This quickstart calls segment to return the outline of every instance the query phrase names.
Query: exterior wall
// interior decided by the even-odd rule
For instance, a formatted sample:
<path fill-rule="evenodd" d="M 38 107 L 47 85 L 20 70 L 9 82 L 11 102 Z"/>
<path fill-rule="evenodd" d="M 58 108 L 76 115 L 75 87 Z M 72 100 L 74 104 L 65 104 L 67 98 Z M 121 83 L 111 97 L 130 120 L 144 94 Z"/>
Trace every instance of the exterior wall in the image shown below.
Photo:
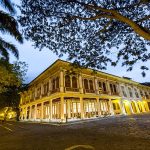
<path fill-rule="evenodd" d="M 20 119 L 26 121 L 41 121 L 50 122 L 48 121 L 64 122 L 74 120 L 93 118 L 100 117 L 107 115 L 127 115 L 145 112 L 150 111 L 150 88 L 133 82 L 133 81 L 118 78 L 112 75 L 108 75 L 100 72 L 100 73 L 95 74 L 87 69 L 82 70 L 80 69 L 75 69 L 70 66 L 66 62 L 58 61 L 54 65 L 44 72 L 37 78 L 29 84 L 28 90 L 21 93 L 20 108 L 21 112 L 20 115 Z"/>

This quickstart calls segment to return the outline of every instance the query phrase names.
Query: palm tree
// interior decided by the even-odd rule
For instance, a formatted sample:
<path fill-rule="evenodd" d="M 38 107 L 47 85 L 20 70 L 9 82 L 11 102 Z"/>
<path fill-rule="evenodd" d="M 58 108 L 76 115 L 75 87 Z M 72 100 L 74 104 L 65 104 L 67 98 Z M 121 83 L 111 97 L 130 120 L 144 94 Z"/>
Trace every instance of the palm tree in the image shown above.
<path fill-rule="evenodd" d="M 13 5 L 10 0 L 0 0 L 0 5 L 8 11 L 10 13 L 3 12 L 5 11 L 0 10 L 0 30 L 2 34 L 8 33 L 16 39 L 19 43 L 23 43 L 23 39 L 21 34 L 20 33 L 18 29 L 18 24 L 15 19 L 12 15 L 14 15 L 16 12 L 13 6 Z M 16 57 L 17 58 L 19 57 L 18 48 L 17 50 L 16 46 L 11 43 L 7 42 L 1 37 L 0 38 L 0 52 L 1 56 L 7 60 L 8 62 L 9 58 L 9 51 L 13 53 Z"/>

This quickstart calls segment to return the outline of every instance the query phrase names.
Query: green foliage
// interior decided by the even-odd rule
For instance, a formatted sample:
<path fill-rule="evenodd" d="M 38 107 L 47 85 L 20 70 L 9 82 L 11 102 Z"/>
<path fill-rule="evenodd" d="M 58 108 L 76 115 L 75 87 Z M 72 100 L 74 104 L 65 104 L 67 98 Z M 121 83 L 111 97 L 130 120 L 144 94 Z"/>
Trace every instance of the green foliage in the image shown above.
<path fill-rule="evenodd" d="M 21 34 L 20 33 L 18 28 L 18 24 L 15 19 L 15 18 L 11 15 L 15 13 L 15 10 L 12 3 L 11 4 L 10 0 L 0 0 L 1 4 L 5 9 L 9 11 L 9 14 L 1 10 L 0 11 L 0 30 L 2 34 L 6 34 L 7 33 L 9 34 L 17 40 L 18 42 L 23 43 L 23 39 Z M 12 43 L 9 43 L 2 39 L 4 38 L 0 37 L 0 57 L 2 57 L 6 59 L 8 62 L 9 58 L 9 51 L 13 53 L 16 57 L 17 59 L 19 55 L 18 50 Z"/>
<path fill-rule="evenodd" d="M 73 60 L 77 64 L 82 65 L 86 67 L 90 67 L 100 69 L 105 69 L 108 63 L 112 64 L 112 66 L 116 66 L 118 62 L 122 61 L 122 66 L 127 66 L 128 70 L 132 70 L 132 67 L 138 62 L 144 62 L 150 59 L 150 50 L 146 47 L 150 45 L 150 0 L 79 0 L 22 0 L 22 6 L 20 7 L 21 13 L 19 20 L 23 28 L 23 32 L 27 39 L 31 39 L 35 44 L 34 44 L 36 48 L 42 49 L 45 47 L 49 49 L 58 55 L 62 56 L 67 53 L 69 60 Z"/>
<path fill-rule="evenodd" d="M 13 64 L 9 64 L 6 60 L 2 59 L 0 59 L 0 93 L 2 93 L 8 91 L 8 89 L 12 87 L 16 87 L 17 88 L 21 86 L 25 78 L 26 73 L 27 69 L 27 64 L 24 62 L 16 62 Z"/>

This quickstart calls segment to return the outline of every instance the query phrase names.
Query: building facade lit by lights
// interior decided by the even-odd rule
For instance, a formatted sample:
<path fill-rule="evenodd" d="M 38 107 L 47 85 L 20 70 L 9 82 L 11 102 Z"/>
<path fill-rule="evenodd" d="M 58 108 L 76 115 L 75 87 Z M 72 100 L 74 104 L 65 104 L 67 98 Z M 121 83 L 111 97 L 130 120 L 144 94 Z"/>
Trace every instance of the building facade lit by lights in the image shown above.
<path fill-rule="evenodd" d="M 25 121 L 59 122 L 64 122 L 68 121 L 84 119 L 101 117 L 107 115 L 115 116 L 120 115 L 127 115 L 141 113 L 150 111 L 150 87 L 141 84 L 126 78 L 124 78 L 98 71 L 94 71 L 91 69 L 82 69 L 73 67 L 70 63 L 62 60 L 58 60 L 55 62 L 36 78 L 28 85 L 28 90 L 21 92 L 20 109 L 21 111 L 20 116 L 20 120 Z"/>

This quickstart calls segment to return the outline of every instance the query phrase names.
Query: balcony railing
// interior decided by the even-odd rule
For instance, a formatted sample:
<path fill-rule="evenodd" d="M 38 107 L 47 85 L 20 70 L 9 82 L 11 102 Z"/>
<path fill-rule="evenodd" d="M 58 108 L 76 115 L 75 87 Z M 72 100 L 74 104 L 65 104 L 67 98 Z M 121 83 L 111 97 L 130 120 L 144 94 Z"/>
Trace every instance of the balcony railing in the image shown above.
<path fill-rule="evenodd" d="M 47 93 L 43 93 L 42 96 L 43 97 L 49 96 L 48 95 L 48 91 Z"/>
<path fill-rule="evenodd" d="M 150 99 L 150 96 L 146 95 L 141 97 L 144 99 Z"/>
<path fill-rule="evenodd" d="M 85 89 L 85 91 L 84 89 L 85 93 L 95 93 L 95 91 L 90 89 Z"/>
<path fill-rule="evenodd" d="M 99 91 L 99 94 L 108 94 L 108 91 Z"/>
<path fill-rule="evenodd" d="M 30 100 L 30 102 L 34 101 L 34 100 L 33 96 Z"/>
<path fill-rule="evenodd" d="M 117 92 L 111 92 L 111 95 L 115 95 L 119 96 L 119 93 Z"/>
<path fill-rule="evenodd" d="M 68 91 L 79 92 L 79 89 L 77 88 L 66 87 L 65 90 L 66 91 Z"/>
<path fill-rule="evenodd" d="M 39 95 L 35 97 L 36 100 L 40 98 L 40 95 Z"/>
<path fill-rule="evenodd" d="M 51 91 L 51 94 L 58 92 L 60 92 L 60 89 L 58 88 L 54 89 Z"/>

